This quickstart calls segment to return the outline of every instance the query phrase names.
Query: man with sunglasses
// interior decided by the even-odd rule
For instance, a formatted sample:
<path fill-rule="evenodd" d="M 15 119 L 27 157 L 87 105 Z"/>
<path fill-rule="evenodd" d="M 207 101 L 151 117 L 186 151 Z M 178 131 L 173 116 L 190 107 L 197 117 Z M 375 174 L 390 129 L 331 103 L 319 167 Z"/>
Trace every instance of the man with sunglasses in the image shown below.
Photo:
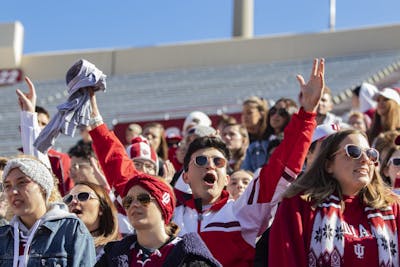
<path fill-rule="evenodd" d="M 229 193 L 223 188 L 228 184 L 229 178 L 226 171 L 229 158 L 229 152 L 225 145 L 218 137 L 205 137 L 194 140 L 189 147 L 184 160 L 184 179 L 192 189 L 193 197 L 175 210 L 174 220 L 181 229 L 180 234 L 198 232 L 217 260 L 221 262 L 223 266 L 252 266 L 255 254 L 255 240 L 272 222 L 275 210 L 283 192 L 297 176 L 301 169 L 308 150 L 313 132 L 316 125 L 315 114 L 324 84 L 324 60 L 315 59 L 313 65 L 309 81 L 306 83 L 301 75 L 297 76 L 300 86 L 299 100 L 302 107 L 298 114 L 294 114 L 289 124 L 285 130 L 285 137 L 280 145 L 276 149 L 267 165 L 263 166 L 259 176 L 253 180 L 239 199 L 235 201 L 229 199 Z M 124 151 L 123 146 L 102 121 L 96 102 L 96 99 L 92 91 L 91 102 L 93 110 L 91 124 L 93 129 L 90 133 L 92 137 L 95 151 L 109 182 L 122 196 L 125 184 L 132 178 L 140 174 Z"/>

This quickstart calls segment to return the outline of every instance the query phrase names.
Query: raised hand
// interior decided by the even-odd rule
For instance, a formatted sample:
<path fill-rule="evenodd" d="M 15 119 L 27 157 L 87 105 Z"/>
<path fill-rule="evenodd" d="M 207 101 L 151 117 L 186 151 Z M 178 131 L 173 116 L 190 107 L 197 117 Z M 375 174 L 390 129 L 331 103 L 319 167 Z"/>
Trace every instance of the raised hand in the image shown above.
<path fill-rule="evenodd" d="M 302 75 L 297 75 L 296 77 L 300 85 L 300 90 L 299 101 L 304 110 L 308 112 L 316 112 L 316 110 L 322 94 L 322 91 L 325 86 L 324 74 L 325 62 L 323 58 L 319 59 L 314 59 L 312 69 L 309 80 L 306 84 Z"/>
<path fill-rule="evenodd" d="M 35 112 L 35 110 L 37 98 L 35 87 L 31 80 L 26 76 L 25 77 L 25 82 L 27 83 L 29 90 L 28 94 L 23 92 L 19 89 L 16 90 L 16 91 L 18 98 L 18 102 L 21 109 L 21 110 L 31 112 Z"/>

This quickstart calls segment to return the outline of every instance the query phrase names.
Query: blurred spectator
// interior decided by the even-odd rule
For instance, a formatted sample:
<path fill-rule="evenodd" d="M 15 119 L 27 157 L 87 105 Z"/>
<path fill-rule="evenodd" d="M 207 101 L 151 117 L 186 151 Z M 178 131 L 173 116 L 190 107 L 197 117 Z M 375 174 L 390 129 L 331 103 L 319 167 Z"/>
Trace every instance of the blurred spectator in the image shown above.
<path fill-rule="evenodd" d="M 237 200 L 243 193 L 253 178 L 253 173 L 249 171 L 243 170 L 239 170 L 234 172 L 231 174 L 230 180 L 227 186 L 227 190 L 229 193 L 231 198 L 235 200 Z"/>
<path fill-rule="evenodd" d="M 366 133 L 370 126 L 370 122 L 369 117 L 365 114 L 361 112 L 357 111 L 353 111 L 349 113 L 347 124 L 352 127 Z"/>
<path fill-rule="evenodd" d="M 173 165 L 175 169 L 176 170 L 180 170 L 182 167 L 182 163 L 178 161 L 176 153 L 179 145 L 179 142 L 181 142 L 182 138 L 179 128 L 175 127 L 170 127 L 166 129 L 166 139 L 168 146 L 168 158 Z"/>
<path fill-rule="evenodd" d="M 104 186 L 108 190 L 109 186 L 103 174 L 96 158 L 93 150 L 91 144 L 86 143 L 82 142 L 77 142 L 79 143 L 71 148 L 68 153 L 71 159 L 70 176 L 75 183 L 86 181 Z"/>
<path fill-rule="evenodd" d="M 131 124 L 129 124 L 125 131 L 125 141 L 127 145 L 125 146 L 129 146 L 131 144 L 131 140 L 135 137 L 140 136 L 142 133 L 142 128 L 139 124 L 133 123 Z"/>
<path fill-rule="evenodd" d="M 376 100 L 378 104 L 375 112 L 371 127 L 368 134 L 370 144 L 373 143 L 375 138 L 377 137 L 379 133 L 388 131 L 393 130 L 400 129 L 400 97 L 396 90 L 389 88 L 385 88 L 374 95 L 374 100 Z"/>
<path fill-rule="evenodd" d="M 237 120 L 233 117 L 227 114 L 222 114 L 219 118 L 217 124 L 217 130 L 219 134 L 221 134 L 224 128 L 228 125 L 237 124 Z"/>
<path fill-rule="evenodd" d="M 284 130 L 286 126 L 289 122 L 293 113 L 297 112 L 297 104 L 292 99 L 284 98 L 280 98 L 275 104 L 269 111 L 267 117 L 267 123 L 265 131 L 261 139 L 256 139 L 250 142 L 249 146 L 247 149 L 245 157 L 243 163 L 242 161 L 241 169 L 248 170 L 254 172 L 268 162 L 269 158 L 274 149 L 268 149 L 269 143 L 273 140 L 282 140 Z M 274 147 L 280 143 L 275 141 Z"/>
<path fill-rule="evenodd" d="M 249 140 L 247 132 L 245 126 L 240 124 L 235 123 L 233 124 L 228 124 L 222 129 L 221 136 L 227 147 L 231 153 L 231 158 L 229 161 L 229 167 L 227 171 L 229 175 L 233 172 L 238 171 L 244 159 L 247 149 L 249 145 Z"/>
<path fill-rule="evenodd" d="M 242 112 L 241 117 L 242 123 L 246 128 L 248 132 L 250 143 L 254 142 L 253 141 L 265 139 L 264 137 L 267 127 L 267 121 L 268 105 L 266 100 L 262 98 L 255 96 L 251 96 L 243 102 L 242 107 Z"/>
<path fill-rule="evenodd" d="M 370 120 L 370 122 L 373 118 L 374 113 L 377 105 L 376 101 L 373 99 L 374 95 L 378 92 L 378 88 L 374 85 L 365 82 L 358 86 L 352 90 L 352 111 L 359 111 L 367 115 Z"/>
<path fill-rule="evenodd" d="M 158 171 L 158 157 L 154 149 L 150 145 L 148 140 L 142 136 L 132 138 L 131 145 L 126 148 L 127 153 L 130 159 L 134 162 L 136 169 L 142 172 L 147 173 L 153 175 L 157 175 Z"/>
<path fill-rule="evenodd" d="M 330 112 L 333 110 L 333 106 L 334 104 L 332 98 L 332 94 L 330 88 L 325 86 L 324 91 L 318 106 L 317 115 L 316 120 L 318 125 L 321 124 L 339 124 L 343 121 L 340 117 Z"/>
<path fill-rule="evenodd" d="M 400 170 L 397 165 L 397 159 L 393 163 L 393 158 L 400 157 L 400 143 L 396 143 L 396 139 L 400 136 L 400 131 L 396 130 L 392 130 L 381 133 L 376 137 L 374 142 L 373 147 L 379 151 L 380 155 L 379 162 L 380 162 L 379 169 L 381 175 L 383 179 L 387 184 L 393 188 L 400 189 Z M 396 193 L 400 192 L 397 189 Z"/>
<path fill-rule="evenodd" d="M 2 225 L 8 224 L 7 212 L 8 210 L 8 202 L 5 194 L 3 191 L 3 184 L 0 184 L 0 226 L 4 226 Z M 0 157 L 0 177 L 2 177 L 4 168 L 6 166 L 8 159 L 4 157 Z"/>
<path fill-rule="evenodd" d="M 151 147 L 156 151 L 158 158 L 158 164 L 159 168 L 157 176 L 163 176 L 164 174 L 164 170 L 163 166 L 165 161 L 168 160 L 168 146 L 165 135 L 165 130 L 163 126 L 159 123 L 152 122 L 145 125 L 144 124 L 143 131 L 143 136 L 148 140 Z"/>
<path fill-rule="evenodd" d="M 190 113 L 189 114 L 185 119 L 183 124 L 182 131 L 183 136 L 185 136 L 187 133 L 189 129 L 190 129 L 194 126 L 199 125 L 206 126 L 210 127 L 212 123 L 209 117 L 204 113 L 200 111 L 194 111 Z"/>

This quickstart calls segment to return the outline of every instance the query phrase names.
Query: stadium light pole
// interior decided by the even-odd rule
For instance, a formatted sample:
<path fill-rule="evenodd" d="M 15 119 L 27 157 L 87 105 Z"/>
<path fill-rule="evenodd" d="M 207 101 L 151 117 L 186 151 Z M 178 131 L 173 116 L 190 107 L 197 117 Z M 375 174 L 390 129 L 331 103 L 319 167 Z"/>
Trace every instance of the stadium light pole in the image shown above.
<path fill-rule="evenodd" d="M 336 15 L 336 0 L 330 0 L 330 14 L 329 27 L 330 31 L 335 31 Z"/>
<path fill-rule="evenodd" d="M 233 37 L 248 38 L 252 38 L 254 34 L 254 25 L 253 27 L 254 21 L 254 0 L 234 0 L 233 21 L 233 29 L 232 33 Z"/>

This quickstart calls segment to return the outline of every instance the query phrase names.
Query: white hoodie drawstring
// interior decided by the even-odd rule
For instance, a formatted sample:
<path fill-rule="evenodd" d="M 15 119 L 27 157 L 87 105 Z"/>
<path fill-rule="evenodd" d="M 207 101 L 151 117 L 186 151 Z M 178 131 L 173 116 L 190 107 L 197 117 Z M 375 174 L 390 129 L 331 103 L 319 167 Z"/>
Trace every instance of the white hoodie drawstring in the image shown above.
<path fill-rule="evenodd" d="M 26 244 L 24 250 L 23 259 L 18 265 L 19 253 L 19 248 L 20 244 L 19 235 L 19 229 L 18 224 L 20 223 L 16 222 L 14 224 L 14 250 L 13 267 L 26 267 L 28 262 L 29 249 L 36 231 L 41 223 L 42 219 L 38 219 L 35 223 L 30 230 L 30 233 Z"/>

